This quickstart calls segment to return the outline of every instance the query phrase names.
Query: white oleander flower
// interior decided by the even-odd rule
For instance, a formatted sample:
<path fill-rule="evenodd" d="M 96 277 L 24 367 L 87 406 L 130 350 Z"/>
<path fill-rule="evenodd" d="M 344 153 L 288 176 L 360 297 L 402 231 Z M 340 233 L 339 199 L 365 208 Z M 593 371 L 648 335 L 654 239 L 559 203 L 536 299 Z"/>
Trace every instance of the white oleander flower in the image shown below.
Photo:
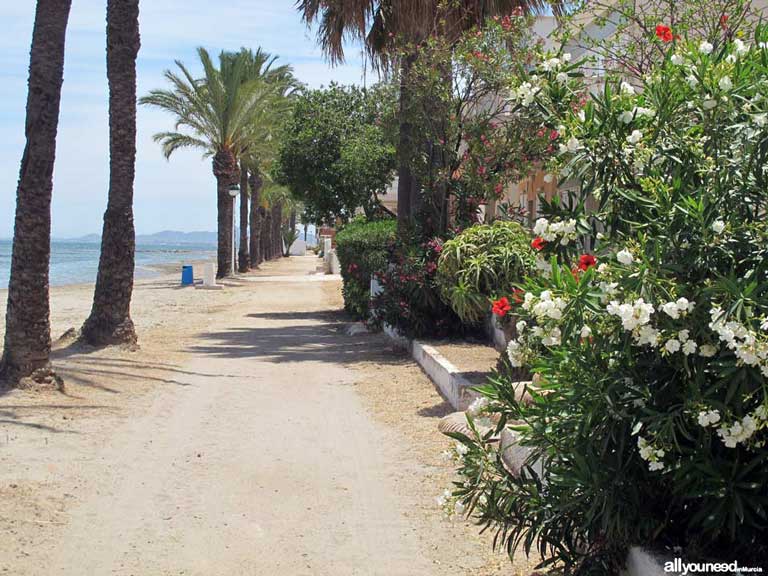
<path fill-rule="evenodd" d="M 617 260 L 622 264 L 626 265 L 630 265 L 634 262 L 634 258 L 632 254 L 626 249 L 622 249 L 624 250 L 619 251 L 616 255 Z"/>
<path fill-rule="evenodd" d="M 564 72 L 560 72 L 556 75 L 556 81 L 562 84 L 568 83 L 567 82 L 569 78 L 568 75 Z"/>
<path fill-rule="evenodd" d="M 571 53 L 563 53 L 561 56 L 562 61 L 567 63 L 571 61 L 572 57 Z"/>
<path fill-rule="evenodd" d="M 633 145 L 638 143 L 642 140 L 643 136 L 643 135 L 642 131 L 638 130 L 633 130 L 631 134 L 625 139 L 628 143 Z"/>
<path fill-rule="evenodd" d="M 699 412 L 697 420 L 699 425 L 705 428 L 716 424 L 720 421 L 720 413 L 716 410 L 711 410 L 707 411 L 703 411 Z"/>
<path fill-rule="evenodd" d="M 670 59 L 673 65 L 681 65 L 683 62 L 683 57 L 677 54 L 673 54 Z"/>
<path fill-rule="evenodd" d="M 743 55 L 749 52 L 750 47 L 740 39 L 735 39 L 733 43 L 735 50 L 738 55 Z"/>
<path fill-rule="evenodd" d="M 699 355 L 707 358 L 715 356 L 717 353 L 717 348 L 710 344 L 705 344 L 699 347 Z"/>
<path fill-rule="evenodd" d="M 620 114 L 619 119 L 622 123 L 627 124 L 631 123 L 634 119 L 634 115 L 633 111 L 625 111 Z"/>
<path fill-rule="evenodd" d="M 679 340 L 674 338 L 667 341 L 664 345 L 665 350 L 670 353 L 675 353 L 680 350 L 681 344 Z"/>
<path fill-rule="evenodd" d="M 703 108 L 706 110 L 711 110 L 717 106 L 717 100 L 713 99 L 710 95 L 707 95 L 707 96 L 703 102 Z"/>
<path fill-rule="evenodd" d="M 543 179 L 545 183 L 551 183 L 554 179 L 554 175 L 550 173 L 546 173 Z"/>
<path fill-rule="evenodd" d="M 649 325 L 644 325 L 637 331 L 636 342 L 639 345 L 647 345 L 653 348 L 658 347 L 659 343 L 660 332 L 656 329 Z"/>
<path fill-rule="evenodd" d="M 722 220 L 717 220 L 712 224 L 711 228 L 715 233 L 719 235 L 720 234 L 725 230 L 726 225 L 724 221 Z"/>
<path fill-rule="evenodd" d="M 592 330 L 589 326 L 585 325 L 581 328 L 580 335 L 580 337 L 584 339 L 589 338 L 592 334 Z"/>
<path fill-rule="evenodd" d="M 489 400 L 485 397 L 478 397 L 471 403 L 467 410 L 468 413 L 472 416 L 476 416 L 480 414 L 486 410 L 489 405 Z"/>
<path fill-rule="evenodd" d="M 698 79 L 693 75 L 689 75 L 686 80 L 690 88 L 695 88 L 699 83 Z"/>
<path fill-rule="evenodd" d="M 731 79 L 727 76 L 723 76 L 718 83 L 718 87 L 719 86 L 721 90 L 726 91 L 726 92 L 731 90 L 733 86 Z"/>
<path fill-rule="evenodd" d="M 661 306 L 661 310 L 666 314 L 673 319 L 678 319 L 680 316 L 680 312 L 676 302 L 667 302 Z"/>
<path fill-rule="evenodd" d="M 707 55 L 712 53 L 714 46 L 710 43 L 706 41 L 702 41 L 699 46 L 699 51 L 703 54 Z"/>
<path fill-rule="evenodd" d="M 516 332 L 518 335 L 522 335 L 524 333 L 527 326 L 527 322 L 523 320 L 521 320 L 516 323 Z"/>
<path fill-rule="evenodd" d="M 682 351 L 686 356 L 695 353 L 698 347 L 696 343 L 692 340 L 686 340 L 682 347 Z"/>
<path fill-rule="evenodd" d="M 650 322 L 650 317 L 654 310 L 652 305 L 647 303 L 640 297 L 632 303 L 620 303 L 617 301 L 613 301 L 607 306 L 606 310 L 609 314 L 617 316 L 621 319 L 623 328 L 626 330 L 632 331 L 645 325 Z"/>
<path fill-rule="evenodd" d="M 507 353 L 510 363 L 512 367 L 519 367 L 523 366 L 524 355 L 521 344 L 515 340 L 511 340 L 507 346 Z"/>
<path fill-rule="evenodd" d="M 566 145 L 567 150 L 572 153 L 576 152 L 580 147 L 581 145 L 578 139 L 577 138 L 572 136 L 567 142 Z"/>
<path fill-rule="evenodd" d="M 629 83 L 623 80 L 620 86 L 620 90 L 622 94 L 630 95 L 634 95 L 635 93 L 635 88 Z"/>
<path fill-rule="evenodd" d="M 768 122 L 768 115 L 764 113 L 760 114 L 756 114 L 752 119 L 755 124 L 759 127 L 765 127 Z"/>

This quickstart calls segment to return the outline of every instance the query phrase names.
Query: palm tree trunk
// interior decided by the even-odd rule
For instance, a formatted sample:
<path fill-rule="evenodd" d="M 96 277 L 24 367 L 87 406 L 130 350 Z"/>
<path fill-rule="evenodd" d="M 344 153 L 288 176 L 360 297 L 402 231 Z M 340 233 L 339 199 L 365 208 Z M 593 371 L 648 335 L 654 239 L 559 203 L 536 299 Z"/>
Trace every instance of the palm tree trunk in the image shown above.
<path fill-rule="evenodd" d="M 262 247 L 264 259 L 268 261 L 272 259 L 272 209 L 266 209 L 263 222 L 262 241 Z"/>
<path fill-rule="evenodd" d="M 239 239 L 238 262 L 238 268 L 241 273 L 247 272 L 250 268 L 250 253 L 248 240 L 249 222 L 249 205 L 248 182 L 248 172 L 247 168 L 241 168 L 240 187 L 240 226 Z"/>
<path fill-rule="evenodd" d="M 276 205 L 275 232 L 275 257 L 280 258 L 284 257 L 282 233 L 282 218 L 283 206 L 282 201 Z"/>
<path fill-rule="evenodd" d="M 222 149 L 217 152 L 213 159 L 213 172 L 217 182 L 217 225 L 218 231 L 217 278 L 231 277 L 232 257 L 232 247 L 233 203 L 228 189 L 237 176 L 237 164 L 234 156 L 230 150 Z"/>
<path fill-rule="evenodd" d="M 253 170 L 250 174 L 251 197 L 250 212 L 250 261 L 251 269 L 258 267 L 262 260 L 261 255 L 261 216 L 259 208 L 260 206 L 260 193 L 262 184 L 262 180 L 257 170 Z"/>
<path fill-rule="evenodd" d="M 410 166 L 410 158 L 414 152 L 413 137 L 413 127 L 409 120 L 410 109 L 414 103 L 409 83 L 410 72 L 415 60 L 415 55 L 411 54 L 403 58 L 401 66 L 400 91 L 399 126 L 398 168 L 397 212 L 399 228 L 404 231 L 410 228 L 413 222 L 413 214 L 414 190 L 416 186 L 416 182 Z"/>
<path fill-rule="evenodd" d="M 133 211 L 136 147 L 136 60 L 140 46 L 139 25 L 139 0 L 107 0 L 107 72 L 110 91 L 109 111 L 110 125 L 110 183 L 107 208 L 104 218 L 99 268 L 91 313 L 83 325 L 82 338 L 91 345 L 105 345 L 136 342 L 137 338 L 130 313 L 134 276 L 135 234 Z"/>
<path fill-rule="evenodd" d="M 3 355 L 0 364 L 0 378 L 13 386 L 26 376 L 45 384 L 62 384 L 50 367 L 51 338 L 50 333 L 49 279 L 51 206 L 56 145 L 64 62 L 65 38 L 71 4 L 71 0 L 38 0 L 37 4 L 31 49 L 26 116 L 26 144 L 21 163 L 18 187 L 10 278 L 8 290 L 5 341 Z"/>

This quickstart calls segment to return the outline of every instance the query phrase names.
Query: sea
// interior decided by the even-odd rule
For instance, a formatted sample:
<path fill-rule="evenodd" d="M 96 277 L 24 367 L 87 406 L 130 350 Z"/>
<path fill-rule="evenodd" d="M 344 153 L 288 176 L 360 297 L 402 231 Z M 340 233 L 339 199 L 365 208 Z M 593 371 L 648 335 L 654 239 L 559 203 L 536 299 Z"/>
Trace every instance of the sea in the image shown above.
<path fill-rule="evenodd" d="M 53 240 L 51 245 L 50 284 L 55 286 L 95 282 L 98 268 L 100 244 L 95 242 L 57 241 Z M 165 244 L 155 243 L 147 244 L 137 243 L 135 261 L 135 275 L 136 279 L 149 278 L 166 273 L 177 264 L 180 276 L 182 264 L 207 260 L 216 261 L 216 246 L 209 244 Z M 7 288 L 9 280 L 12 244 L 11 240 L 0 240 L 0 289 Z"/>

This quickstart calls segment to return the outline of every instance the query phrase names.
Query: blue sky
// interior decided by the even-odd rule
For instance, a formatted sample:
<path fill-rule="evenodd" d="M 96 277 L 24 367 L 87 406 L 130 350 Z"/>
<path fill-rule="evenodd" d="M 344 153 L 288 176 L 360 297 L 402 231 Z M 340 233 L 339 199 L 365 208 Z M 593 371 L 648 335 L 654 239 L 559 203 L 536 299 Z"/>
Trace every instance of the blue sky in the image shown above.
<path fill-rule="evenodd" d="M 163 85 L 162 72 L 178 58 L 197 70 L 195 48 L 201 45 L 216 53 L 222 49 L 259 46 L 280 57 L 279 61 L 292 64 L 299 79 L 316 88 L 333 80 L 344 83 L 362 83 L 365 77 L 358 48 L 349 47 L 345 64 L 331 69 L 316 44 L 313 30 L 309 32 L 294 9 L 294 0 L 229 0 L 223 3 L 206 0 L 141 0 L 141 22 L 142 47 L 138 64 L 138 95 Z M 74 0 L 67 37 L 65 73 L 54 180 L 53 237 L 71 237 L 100 231 L 106 201 L 108 177 L 108 134 L 105 53 L 105 0 Z M 202 160 L 198 152 L 179 152 L 167 163 L 151 135 L 172 126 L 170 117 L 156 110 L 139 108 L 137 170 L 135 197 L 135 218 L 138 233 L 150 233 L 167 229 L 190 231 L 215 229 L 215 185 L 208 160 Z M 12 236 L 16 186 L 24 141 L 24 115 L 29 53 L 35 6 L 34 0 L 0 2 L 0 239 Z"/>

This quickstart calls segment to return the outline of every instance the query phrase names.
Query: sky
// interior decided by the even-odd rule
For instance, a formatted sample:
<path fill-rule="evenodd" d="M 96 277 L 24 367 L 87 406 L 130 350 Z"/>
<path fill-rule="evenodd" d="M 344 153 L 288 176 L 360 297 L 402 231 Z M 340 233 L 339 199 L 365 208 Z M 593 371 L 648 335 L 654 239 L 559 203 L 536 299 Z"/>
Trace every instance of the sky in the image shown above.
<path fill-rule="evenodd" d="M 313 88 L 333 82 L 363 84 L 366 78 L 358 46 L 347 47 L 347 63 L 331 68 L 316 44 L 314 31 L 306 29 L 294 7 L 295 0 L 229 0 L 220 3 L 207 0 L 141 0 L 140 24 L 142 45 L 137 64 L 139 97 L 154 88 L 165 87 L 162 71 L 172 67 L 178 58 L 195 71 L 200 70 L 194 49 L 201 45 L 213 52 L 260 47 L 294 67 L 297 78 Z M 75 0 L 72 7 L 67 35 L 64 78 L 54 178 L 52 217 L 52 237 L 67 238 L 99 232 L 107 198 L 109 165 L 108 142 L 108 97 L 105 56 L 105 0 Z M 209 161 L 195 151 L 179 151 L 167 162 L 151 135 L 173 127 L 171 116 L 159 111 L 140 106 L 138 114 L 137 158 L 135 196 L 135 221 L 138 234 L 148 234 L 164 230 L 196 231 L 216 229 L 215 183 Z M 16 188 L 23 147 L 29 54 L 35 7 L 34 0 L 0 1 L 0 238 L 12 238 Z M 375 81 L 369 69 L 367 82 Z"/>

